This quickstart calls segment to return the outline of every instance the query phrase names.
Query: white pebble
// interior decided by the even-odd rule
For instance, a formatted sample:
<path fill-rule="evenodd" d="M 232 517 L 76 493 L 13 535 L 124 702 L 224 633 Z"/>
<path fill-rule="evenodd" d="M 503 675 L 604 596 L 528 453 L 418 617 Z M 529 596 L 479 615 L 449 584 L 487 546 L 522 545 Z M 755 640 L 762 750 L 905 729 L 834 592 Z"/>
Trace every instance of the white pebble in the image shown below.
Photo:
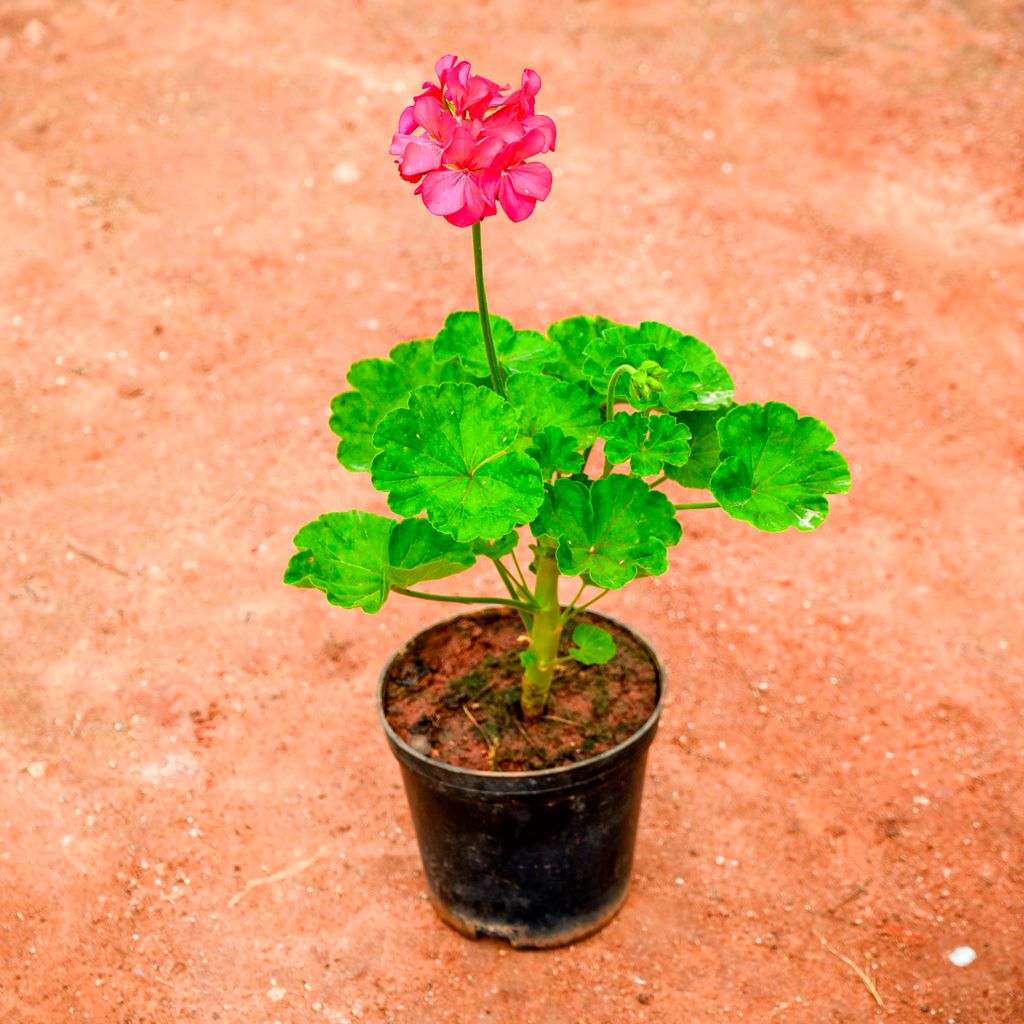
<path fill-rule="evenodd" d="M 968 946 L 958 947 L 948 954 L 948 958 L 956 967 L 965 967 L 973 963 L 977 955 L 974 949 Z"/>

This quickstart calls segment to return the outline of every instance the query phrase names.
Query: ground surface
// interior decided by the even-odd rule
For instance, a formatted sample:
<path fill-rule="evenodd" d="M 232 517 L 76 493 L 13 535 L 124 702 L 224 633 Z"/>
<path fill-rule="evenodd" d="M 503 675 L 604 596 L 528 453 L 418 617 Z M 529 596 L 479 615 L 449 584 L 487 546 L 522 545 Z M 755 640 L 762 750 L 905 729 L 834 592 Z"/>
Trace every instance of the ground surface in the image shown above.
<path fill-rule="evenodd" d="M 5 1022 L 437 1022 L 924 1021 L 999 1024 L 1024 1020 L 1024 692 L 1022 686 L 1024 195 L 1021 175 L 1024 19 L 1019 3 L 967 0 L 864 4 L 759 2 L 381 3 L 13 0 L 0 7 L 0 381 L 0 601 L 0 1018 Z M 623 912 L 600 936 L 559 953 L 517 954 L 497 942 L 469 943 L 439 924 L 426 900 L 399 779 L 374 715 L 377 668 L 401 638 L 439 617 L 436 607 L 396 598 L 374 619 L 279 584 L 294 529 L 324 510 L 383 506 L 366 479 L 337 467 L 324 411 L 349 362 L 436 330 L 447 310 L 472 305 L 468 235 L 425 213 L 385 156 L 397 115 L 437 56 L 449 50 L 502 80 L 534 66 L 560 131 L 553 196 L 525 225 L 487 223 L 491 308 L 530 328 L 578 312 L 665 320 L 715 345 L 748 399 L 779 398 L 828 421 L 853 465 L 855 486 L 817 534 L 764 536 L 715 512 L 691 512 L 669 576 L 634 586 L 603 606 L 652 638 L 670 669 L 671 698 L 651 758 L 632 894 Z M 964 944 L 978 953 L 972 966 L 954 967 L 947 953 Z M 878 979 L 879 1008 L 853 966 Z M 466 586 L 492 587 L 483 568 Z"/>

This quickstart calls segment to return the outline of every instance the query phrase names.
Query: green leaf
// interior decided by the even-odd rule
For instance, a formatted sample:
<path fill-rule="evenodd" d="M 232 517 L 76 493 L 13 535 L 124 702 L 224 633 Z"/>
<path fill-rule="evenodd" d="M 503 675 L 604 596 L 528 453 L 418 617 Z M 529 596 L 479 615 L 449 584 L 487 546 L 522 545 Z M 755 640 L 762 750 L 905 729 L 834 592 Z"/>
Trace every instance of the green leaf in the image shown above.
<path fill-rule="evenodd" d="M 769 402 L 763 406 L 753 403 L 737 406 L 718 422 L 722 461 L 710 479 L 710 491 L 730 516 L 749 522 L 762 531 L 777 532 L 792 527 L 806 531 L 819 527 L 828 515 L 828 503 L 824 495 L 845 492 L 851 485 L 849 469 L 843 455 L 830 449 L 835 437 L 822 422 L 811 417 L 799 418 L 795 410 L 783 403 Z"/>
<path fill-rule="evenodd" d="M 490 316 L 492 338 L 499 363 L 507 373 L 539 370 L 557 354 L 555 344 L 539 332 L 527 330 L 517 331 L 507 319 Z M 435 355 L 437 359 L 455 358 L 468 373 L 481 378 L 489 376 L 486 352 L 480 328 L 479 314 L 474 311 L 462 311 L 449 314 L 444 326 L 435 339 Z"/>
<path fill-rule="evenodd" d="M 515 550 L 518 545 L 519 539 L 518 533 L 513 530 L 495 540 L 491 541 L 476 539 L 470 542 L 470 548 L 475 555 L 486 557 L 494 559 L 503 557 Z"/>
<path fill-rule="evenodd" d="M 534 436 L 530 445 L 525 449 L 525 453 L 536 460 L 540 467 L 545 480 L 550 479 L 553 473 L 573 474 L 578 473 L 583 469 L 584 457 L 577 449 L 581 446 L 575 437 L 566 436 L 559 426 L 548 426 Z"/>
<path fill-rule="evenodd" d="M 435 530 L 423 519 L 397 520 L 361 511 L 327 513 L 303 527 L 294 538 L 298 551 L 290 560 L 284 576 L 284 583 L 322 590 L 331 604 L 349 608 L 361 608 L 370 614 L 379 610 L 392 587 L 407 587 L 419 582 L 441 578 L 458 573 L 474 564 L 475 558 L 469 547 Z"/>
<path fill-rule="evenodd" d="M 516 373 L 507 379 L 508 402 L 515 408 L 519 421 L 521 433 L 528 439 L 548 427 L 560 427 L 565 434 L 576 438 L 582 447 L 587 447 L 596 439 L 602 420 L 600 408 L 592 392 L 576 384 L 535 373 Z"/>
<path fill-rule="evenodd" d="M 667 371 L 662 381 L 664 391 L 652 395 L 646 400 L 632 400 L 629 395 L 629 379 L 627 374 L 621 375 L 616 390 L 616 399 L 630 402 L 638 409 L 664 408 L 669 411 L 718 408 L 732 400 L 733 384 L 731 378 L 710 347 L 692 336 L 683 334 L 661 323 L 644 321 L 639 327 L 610 327 L 585 348 L 583 369 L 593 387 L 603 394 L 614 371 L 624 363 L 638 368 L 646 360 L 653 361 Z"/>
<path fill-rule="evenodd" d="M 545 370 L 568 380 L 589 385 L 588 379 L 582 371 L 584 349 L 608 328 L 618 325 L 604 317 L 575 316 L 551 324 L 547 330 L 548 337 L 559 346 L 559 358 L 548 366 Z"/>
<path fill-rule="evenodd" d="M 488 388 L 460 382 L 418 389 L 410 396 L 408 409 L 395 409 L 384 418 L 373 438 L 380 451 L 371 465 L 371 480 L 377 489 L 389 492 L 388 506 L 399 515 L 410 516 L 425 510 L 432 525 L 460 541 L 498 538 L 533 518 L 543 499 L 543 484 L 538 465 L 532 458 L 511 450 L 519 432 L 515 409 Z"/>
<path fill-rule="evenodd" d="M 402 520 L 395 525 L 390 537 L 388 552 L 389 570 L 386 578 L 390 586 L 407 588 L 424 581 L 443 578 L 462 571 L 475 563 L 475 552 L 469 547 L 438 531 L 422 518 Z"/>
<path fill-rule="evenodd" d="M 576 646 L 569 649 L 568 654 L 578 662 L 585 664 L 603 664 L 609 661 L 616 653 L 616 646 L 611 634 L 602 628 L 588 624 L 580 624 L 573 630 L 572 641 Z"/>
<path fill-rule="evenodd" d="M 350 367 L 346 378 L 355 390 L 341 393 L 332 400 L 329 428 L 341 438 L 337 451 L 337 458 L 345 468 L 355 471 L 367 471 L 377 451 L 372 441 L 373 435 L 382 418 L 393 409 L 405 405 L 411 392 L 417 387 L 449 381 L 466 379 L 466 374 L 453 362 L 438 362 L 434 360 L 435 342 L 430 339 L 403 343 L 392 349 L 387 359 L 377 358 L 359 360 Z"/>
<path fill-rule="evenodd" d="M 681 530 L 671 503 L 663 493 L 653 490 L 637 477 L 614 474 L 594 482 L 560 479 L 547 488 L 544 503 L 532 527 L 535 536 L 551 538 L 557 542 L 556 561 L 562 574 L 579 576 L 599 587 L 620 588 L 638 575 L 660 575 L 667 570 L 667 546 L 679 542 Z"/>
<path fill-rule="evenodd" d="M 716 424 L 730 409 L 682 412 L 674 414 L 677 420 L 691 430 L 690 457 L 683 465 L 665 465 L 664 472 L 669 478 L 685 487 L 700 489 L 708 489 L 712 475 L 720 463 L 720 443 Z"/>
<path fill-rule="evenodd" d="M 600 435 L 607 440 L 604 447 L 605 457 L 614 465 L 629 460 L 631 472 L 638 476 L 659 474 L 665 465 L 682 465 L 690 457 L 689 428 L 669 415 L 647 416 L 640 413 L 619 412 L 601 428 Z"/>

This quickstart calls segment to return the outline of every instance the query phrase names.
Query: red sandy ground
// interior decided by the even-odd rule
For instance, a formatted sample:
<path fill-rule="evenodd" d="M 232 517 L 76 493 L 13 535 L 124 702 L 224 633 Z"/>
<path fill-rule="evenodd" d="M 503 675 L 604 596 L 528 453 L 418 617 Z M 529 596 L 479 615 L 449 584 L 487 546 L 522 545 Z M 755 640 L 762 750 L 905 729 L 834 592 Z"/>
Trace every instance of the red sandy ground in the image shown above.
<path fill-rule="evenodd" d="M 0 1019 L 6 1024 L 66 1022 L 490 1022 L 510 1024 L 725 1021 L 1010 1023 L 1024 1021 L 1024 727 L 1022 683 L 1024 204 L 1021 176 L 1024 20 L 1019 4 L 994 0 L 894 2 L 403 3 L 14 0 L 0 7 L 0 284 L 3 652 L 0 709 Z M 715 345 L 748 399 L 778 398 L 829 421 L 854 469 L 855 487 L 817 534 L 764 536 L 717 513 L 691 512 L 669 576 L 635 585 L 602 606 L 654 639 L 670 669 L 671 699 L 652 755 L 631 900 L 605 932 L 573 949 L 532 955 L 458 937 L 434 919 L 423 886 L 398 775 L 376 721 L 372 696 L 379 665 L 401 638 L 439 617 L 438 607 L 395 599 L 374 619 L 280 585 L 293 531 L 323 510 L 384 506 L 365 478 L 338 468 L 324 412 L 349 362 L 436 330 L 448 309 L 472 307 L 469 235 L 425 213 L 385 155 L 399 109 L 446 50 L 505 80 L 537 67 L 560 132 L 552 197 L 526 224 L 487 223 L 491 308 L 527 327 L 579 312 L 669 321 Z M 969 968 L 947 959 L 962 944 L 978 952 Z M 853 967 L 877 979 L 880 1008 Z M 464 586 L 493 587 L 484 568 Z"/>

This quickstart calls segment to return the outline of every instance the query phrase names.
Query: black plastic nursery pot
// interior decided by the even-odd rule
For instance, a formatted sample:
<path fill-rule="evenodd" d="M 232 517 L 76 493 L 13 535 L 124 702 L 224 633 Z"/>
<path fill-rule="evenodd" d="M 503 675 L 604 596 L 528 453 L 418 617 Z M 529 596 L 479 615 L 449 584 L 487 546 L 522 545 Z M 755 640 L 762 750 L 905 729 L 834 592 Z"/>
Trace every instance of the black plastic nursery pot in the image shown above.
<path fill-rule="evenodd" d="M 563 767 L 523 772 L 489 772 L 456 767 L 423 755 L 403 741 L 390 726 L 385 715 L 385 689 L 390 670 L 406 649 L 396 652 L 382 672 L 377 693 L 378 709 L 390 746 L 399 763 L 434 909 L 445 922 L 468 937 L 492 936 L 506 939 L 516 948 L 547 948 L 569 944 L 592 934 L 608 923 L 625 901 L 629 885 L 648 749 L 656 731 L 664 699 L 664 671 L 651 645 L 629 630 L 651 659 L 657 678 L 657 706 L 642 727 L 624 742 L 592 758 Z M 448 627 L 466 616 L 459 616 L 431 627 L 418 636 Z"/>

